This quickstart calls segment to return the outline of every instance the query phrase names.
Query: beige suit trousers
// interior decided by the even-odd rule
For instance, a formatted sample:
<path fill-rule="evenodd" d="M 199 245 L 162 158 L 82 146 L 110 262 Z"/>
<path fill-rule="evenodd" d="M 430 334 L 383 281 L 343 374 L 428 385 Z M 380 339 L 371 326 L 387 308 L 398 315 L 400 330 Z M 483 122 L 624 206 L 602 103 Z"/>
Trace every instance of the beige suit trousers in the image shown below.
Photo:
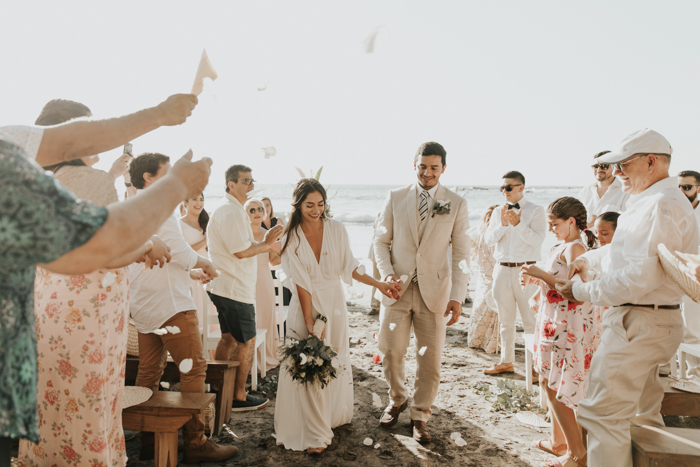
<path fill-rule="evenodd" d="M 439 387 L 443 348 L 448 318 L 444 317 L 444 312 L 434 313 L 428 309 L 421 295 L 417 284 L 409 283 L 408 287 L 400 300 L 392 305 L 383 307 L 380 312 L 380 330 L 378 342 L 380 351 L 383 355 L 383 369 L 385 378 L 389 386 L 390 403 L 394 406 L 400 406 L 408 399 L 409 393 L 406 382 L 404 357 L 409 346 L 412 328 L 415 335 L 417 367 L 413 400 L 410 410 L 411 419 L 416 420 L 428 421 L 432 413 L 431 406 L 435 399 Z M 422 357 L 419 352 L 422 347 L 427 347 Z M 390 327 L 392 323 L 396 325 L 394 329 Z"/>
<path fill-rule="evenodd" d="M 630 428 L 631 424 L 640 425 L 665 426 L 660 411 L 664 393 L 658 374 L 658 365 L 667 362 L 679 346 L 683 335 L 683 320 L 679 310 L 656 310 L 638 307 L 612 307 L 605 312 L 603 318 L 603 332 L 600 344 L 592 360 L 586 397 L 578 406 L 578 421 L 588 432 L 588 467 L 605 467 L 613 465 L 621 467 L 632 467 L 632 454 Z"/>

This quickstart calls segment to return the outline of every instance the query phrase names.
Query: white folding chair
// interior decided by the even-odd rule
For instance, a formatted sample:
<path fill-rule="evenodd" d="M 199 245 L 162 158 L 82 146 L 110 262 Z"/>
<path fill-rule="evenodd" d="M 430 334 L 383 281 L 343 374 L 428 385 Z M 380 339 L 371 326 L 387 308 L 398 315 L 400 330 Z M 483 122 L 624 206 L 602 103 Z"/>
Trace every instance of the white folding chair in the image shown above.
<path fill-rule="evenodd" d="M 203 297 L 203 321 L 202 344 L 205 355 L 208 359 L 209 354 L 209 350 L 215 350 L 221 338 L 221 331 L 217 315 L 209 314 L 211 300 L 205 290 Z M 267 329 L 257 329 L 256 343 L 253 353 L 253 361 L 251 367 L 251 389 L 257 392 L 257 368 L 258 366 L 257 353 L 258 348 L 262 346 L 263 352 L 264 353 Z M 266 377 L 266 365 L 263 360 L 260 371 L 262 377 Z M 216 325 L 219 329 L 212 331 L 210 327 Z"/>
<path fill-rule="evenodd" d="M 275 311 L 276 315 L 276 321 L 278 328 L 278 335 L 283 345 L 286 341 L 286 322 L 288 315 L 288 308 L 290 307 L 284 305 L 284 296 L 282 283 L 278 277 L 274 277 L 273 282 L 276 292 L 277 290 Z M 274 271 L 282 270 L 280 265 L 272 266 L 271 264 L 270 269 Z"/>
<path fill-rule="evenodd" d="M 679 367 L 679 373 L 681 373 L 677 376 L 681 379 L 687 379 L 687 365 L 686 358 L 688 354 L 696 357 L 700 357 L 700 345 L 696 344 L 689 344 L 681 343 L 679 347 L 677 352 Z M 671 364 L 672 374 L 674 373 L 675 365 Z"/>

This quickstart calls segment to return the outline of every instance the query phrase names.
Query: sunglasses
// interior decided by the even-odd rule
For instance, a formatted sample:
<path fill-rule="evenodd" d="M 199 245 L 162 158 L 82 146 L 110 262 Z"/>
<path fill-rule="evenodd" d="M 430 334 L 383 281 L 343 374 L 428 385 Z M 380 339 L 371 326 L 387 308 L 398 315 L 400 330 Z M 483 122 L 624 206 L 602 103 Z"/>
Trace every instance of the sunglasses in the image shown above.
<path fill-rule="evenodd" d="M 691 191 L 693 187 L 696 187 L 700 185 L 679 185 L 679 188 L 684 191 Z"/>
<path fill-rule="evenodd" d="M 500 186 L 499 189 L 502 193 L 503 191 L 510 192 L 512 191 L 514 187 L 521 186 L 523 185 L 521 184 L 517 184 L 513 185 L 507 184 L 509 185 Z"/>
<path fill-rule="evenodd" d="M 638 155 L 634 156 L 626 161 L 618 163 L 611 164 L 614 170 L 621 172 L 623 171 L 623 166 L 635 160 L 640 157 L 644 157 L 650 155 L 648 154 L 636 154 Z"/>
<path fill-rule="evenodd" d="M 595 164 L 591 166 L 594 170 L 599 170 L 597 169 L 606 170 L 610 167 L 610 164 L 604 164 L 600 163 L 602 164 Z"/>
<path fill-rule="evenodd" d="M 238 180 L 235 182 L 241 182 L 249 186 L 253 183 L 257 181 L 253 179 L 244 179 L 242 180 Z"/>
<path fill-rule="evenodd" d="M 248 209 L 250 214 L 255 214 L 256 212 L 263 213 L 265 211 L 263 207 L 260 207 L 256 208 L 252 207 Z"/>

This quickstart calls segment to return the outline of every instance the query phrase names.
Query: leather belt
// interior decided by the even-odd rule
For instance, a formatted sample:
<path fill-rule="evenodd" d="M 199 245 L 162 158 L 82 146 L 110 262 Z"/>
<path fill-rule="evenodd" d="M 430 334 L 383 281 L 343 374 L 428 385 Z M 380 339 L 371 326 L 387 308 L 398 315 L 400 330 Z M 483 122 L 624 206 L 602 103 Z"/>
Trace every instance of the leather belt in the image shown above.
<path fill-rule="evenodd" d="M 500 262 L 499 264 L 500 266 L 509 267 L 520 267 L 524 265 L 534 264 L 537 262 L 535 261 L 528 261 L 524 262 L 512 263 L 504 262 Z"/>
<path fill-rule="evenodd" d="M 620 306 L 638 307 L 649 308 L 657 309 L 672 310 L 680 309 L 681 305 L 663 305 L 641 304 L 636 304 L 626 303 Z"/>

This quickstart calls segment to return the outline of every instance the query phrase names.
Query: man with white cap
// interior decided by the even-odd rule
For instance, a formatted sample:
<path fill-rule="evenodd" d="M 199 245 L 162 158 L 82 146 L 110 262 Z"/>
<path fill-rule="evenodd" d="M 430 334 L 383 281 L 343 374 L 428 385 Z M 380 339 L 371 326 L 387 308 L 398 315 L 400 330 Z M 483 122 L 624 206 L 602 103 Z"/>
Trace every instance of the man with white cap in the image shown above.
<path fill-rule="evenodd" d="M 620 182 L 613 174 L 613 169 L 610 164 L 601 161 L 600 157 L 611 151 L 602 151 L 593 156 L 593 164 L 591 165 L 596 181 L 590 185 L 582 188 L 578 195 L 578 199 L 584 204 L 587 212 L 587 223 L 589 228 L 592 228 L 597 217 L 608 211 L 621 213 L 624 210 L 629 194 L 622 191 L 622 186 Z"/>
<path fill-rule="evenodd" d="M 630 424 L 663 426 L 660 408 L 664 393 L 659 380 L 658 365 L 667 362 L 679 346 L 683 333 L 683 322 L 680 309 L 683 293 L 663 271 L 658 255 L 658 244 L 663 243 L 672 251 L 698 253 L 698 229 L 691 205 L 677 187 L 677 179 L 668 176 L 672 149 L 667 140 L 655 131 L 644 129 L 627 136 L 614 151 L 598 158 L 600 162 L 611 164 L 625 191 L 631 195 L 626 210 L 619 218 L 616 232 L 610 244 L 582 255 L 569 266 L 569 278 L 578 273 L 585 278 L 590 267 L 601 270 L 600 279 L 589 282 L 559 281 L 558 290 L 565 298 L 610 307 L 603 317 L 603 331 L 601 343 L 592 360 L 587 397 L 578 405 L 578 421 L 588 432 L 588 465 L 592 467 L 609 466 L 632 467 Z M 569 452 L 559 460 L 565 466 L 585 465 L 585 453 Z"/>

